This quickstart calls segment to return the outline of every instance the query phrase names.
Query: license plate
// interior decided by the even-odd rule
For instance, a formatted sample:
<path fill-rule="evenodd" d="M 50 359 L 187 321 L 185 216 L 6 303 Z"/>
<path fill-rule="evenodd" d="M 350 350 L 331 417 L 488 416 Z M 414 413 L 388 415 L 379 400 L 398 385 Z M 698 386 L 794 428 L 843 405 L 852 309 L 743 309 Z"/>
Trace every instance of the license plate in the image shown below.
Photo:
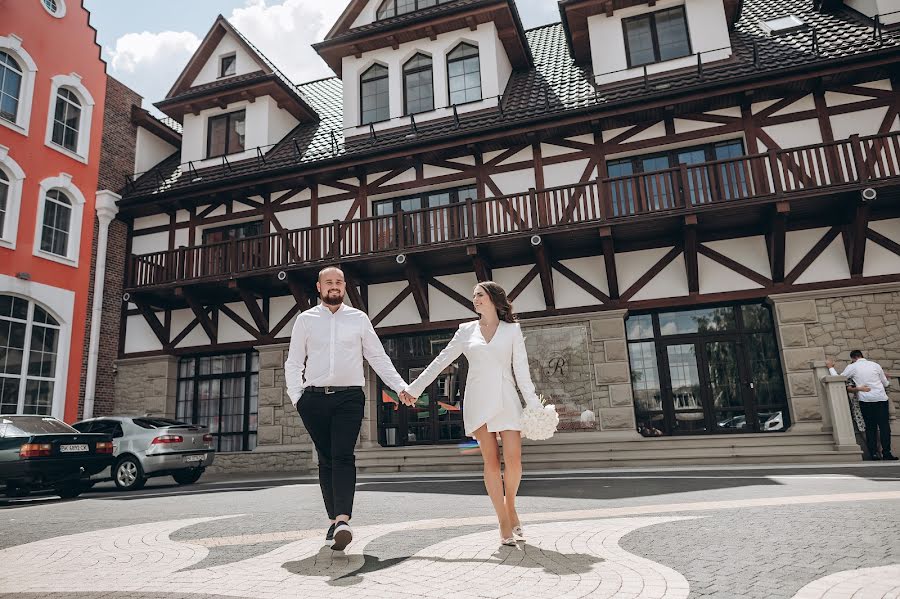
<path fill-rule="evenodd" d="M 60 453 L 67 453 L 88 452 L 90 447 L 86 444 L 69 444 L 60 446 Z"/>
<path fill-rule="evenodd" d="M 187 455 L 183 456 L 183 462 L 198 462 L 206 459 L 207 454 L 201 454 L 197 455 Z"/>

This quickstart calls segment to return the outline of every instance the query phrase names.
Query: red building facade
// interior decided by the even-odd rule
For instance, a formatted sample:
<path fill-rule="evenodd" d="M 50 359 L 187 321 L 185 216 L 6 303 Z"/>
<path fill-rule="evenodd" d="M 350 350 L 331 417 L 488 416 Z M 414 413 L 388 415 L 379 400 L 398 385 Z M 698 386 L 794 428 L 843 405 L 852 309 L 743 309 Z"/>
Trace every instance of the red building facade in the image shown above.
<path fill-rule="evenodd" d="M 89 300 L 95 221 L 99 212 L 114 210 L 114 195 L 97 193 L 107 78 L 88 13 L 79 0 L 34 0 L 4 3 L 0 23 L 0 413 L 46 413 L 71 421 L 77 418 L 82 362 L 87 349 Z"/>

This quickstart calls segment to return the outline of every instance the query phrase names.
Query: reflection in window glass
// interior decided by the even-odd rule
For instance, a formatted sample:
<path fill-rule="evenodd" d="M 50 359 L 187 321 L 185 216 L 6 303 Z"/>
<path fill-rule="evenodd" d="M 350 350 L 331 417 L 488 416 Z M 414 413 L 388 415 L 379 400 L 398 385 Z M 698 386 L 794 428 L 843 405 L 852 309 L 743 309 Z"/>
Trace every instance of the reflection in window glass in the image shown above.
<path fill-rule="evenodd" d="M 630 316 L 626 321 L 626 336 L 629 341 L 635 340 L 653 338 L 652 315 L 641 315 L 639 316 Z"/>
<path fill-rule="evenodd" d="M 768 306 L 761 304 L 754 304 L 750 305 L 745 305 L 741 307 L 744 330 L 753 330 L 768 331 L 772 329 L 772 318 Z"/>
<path fill-rule="evenodd" d="M 374 64 L 361 75 L 361 125 L 387 120 L 390 116 L 389 101 L 389 91 L 388 68 L 379 64 Z"/>
<path fill-rule="evenodd" d="M 481 90 L 479 52 L 477 47 L 466 43 L 460 43 L 455 49 L 448 54 L 447 58 L 450 98 L 450 105 L 461 104 L 482 99 Z"/>
<path fill-rule="evenodd" d="M 662 335 L 672 335 L 733 330 L 735 326 L 734 308 L 730 306 L 714 308 L 659 314 L 660 330 Z"/>

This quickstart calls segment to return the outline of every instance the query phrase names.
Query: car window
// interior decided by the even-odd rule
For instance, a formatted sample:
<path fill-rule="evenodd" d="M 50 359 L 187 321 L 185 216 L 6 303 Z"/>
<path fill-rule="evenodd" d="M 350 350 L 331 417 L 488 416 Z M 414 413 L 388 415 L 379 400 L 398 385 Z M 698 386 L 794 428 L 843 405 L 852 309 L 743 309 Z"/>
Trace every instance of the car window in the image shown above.
<path fill-rule="evenodd" d="M 134 424 L 142 428 L 151 429 L 163 428 L 173 426 L 188 426 L 186 423 L 170 419 L 160 418 L 135 418 L 133 420 Z"/>
<path fill-rule="evenodd" d="M 74 433 L 78 431 L 61 421 L 51 417 L 33 416 L 5 416 L 2 421 L 6 426 L 3 436 L 10 437 L 26 436 L 36 434 Z"/>
<path fill-rule="evenodd" d="M 72 427 L 81 432 L 86 433 L 90 432 L 93 424 L 95 424 L 91 421 L 84 422 L 79 422 L 72 425 Z"/>
<path fill-rule="evenodd" d="M 115 422 L 112 428 L 111 432 L 114 438 L 119 438 L 124 436 L 123 429 L 121 423 Z"/>

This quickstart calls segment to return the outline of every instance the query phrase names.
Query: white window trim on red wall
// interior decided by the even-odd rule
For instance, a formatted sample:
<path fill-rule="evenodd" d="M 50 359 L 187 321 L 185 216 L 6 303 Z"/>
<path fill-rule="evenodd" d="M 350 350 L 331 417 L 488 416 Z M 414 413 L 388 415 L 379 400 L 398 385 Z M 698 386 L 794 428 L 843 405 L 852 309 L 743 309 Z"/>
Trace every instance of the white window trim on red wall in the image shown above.
<path fill-rule="evenodd" d="M 38 206 L 32 255 L 77 268 L 79 263 L 81 235 L 85 198 L 79 189 L 73 184 L 71 175 L 61 172 L 59 176 L 45 179 L 39 183 L 39 191 Z M 66 256 L 59 256 L 40 249 L 44 214 L 47 192 L 53 189 L 58 189 L 64 192 L 72 203 L 72 211 Z"/>
<path fill-rule="evenodd" d="M 47 125 L 45 135 L 45 144 L 52 149 L 83 163 L 88 164 L 90 145 L 90 139 L 93 107 L 95 103 L 93 98 L 87 88 L 83 85 L 81 76 L 75 73 L 68 75 L 57 75 L 51 78 L 50 103 L 47 116 Z M 77 96 L 81 104 L 81 115 L 78 134 L 77 150 L 73 152 L 53 142 L 52 137 L 55 110 L 58 92 L 63 87 L 69 89 Z"/>
<path fill-rule="evenodd" d="M 19 104 L 15 123 L 0 118 L 0 124 L 27 137 L 29 130 L 29 126 L 32 110 L 33 94 L 37 71 L 37 65 L 30 55 L 22 46 L 23 39 L 14 34 L 6 36 L 0 36 L 0 49 L 12 55 L 23 66 L 22 83 L 20 91 Z"/>
<path fill-rule="evenodd" d="M 16 243 L 23 185 L 25 174 L 17 162 L 9 156 L 9 148 L 0 144 L 0 168 L 8 178 L 9 186 L 6 204 L 6 212 L 3 225 L 0 229 L 0 247 L 15 249 Z"/>

